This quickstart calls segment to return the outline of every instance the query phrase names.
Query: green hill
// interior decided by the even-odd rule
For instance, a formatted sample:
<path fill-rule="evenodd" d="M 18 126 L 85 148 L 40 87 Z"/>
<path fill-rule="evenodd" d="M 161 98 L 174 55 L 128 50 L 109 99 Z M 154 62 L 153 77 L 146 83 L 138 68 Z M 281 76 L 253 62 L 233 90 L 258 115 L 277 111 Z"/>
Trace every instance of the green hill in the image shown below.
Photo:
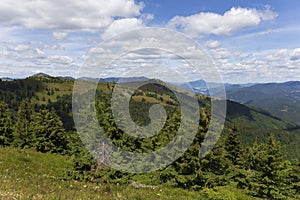
<path fill-rule="evenodd" d="M 10 81 L 4 81 L 0 82 L 0 100 L 7 102 L 9 106 L 16 111 L 22 99 L 29 98 L 37 111 L 40 108 L 54 109 L 61 119 L 66 130 L 71 131 L 75 131 L 72 112 L 72 92 L 74 80 L 67 78 L 60 78 L 42 75 L 34 76 L 25 79 Z M 275 133 L 276 138 L 280 140 L 290 150 L 290 143 L 288 139 L 284 139 L 284 137 L 291 138 L 289 130 L 298 128 L 296 124 L 286 119 L 285 115 L 276 115 L 265 110 L 241 104 L 231 101 L 227 101 L 227 108 L 226 127 L 229 128 L 233 126 L 237 126 L 244 144 L 252 145 L 256 137 L 261 141 L 265 141 L 270 133 Z M 144 104 L 152 104 L 159 103 L 163 105 L 169 105 L 175 107 L 179 105 L 172 93 L 163 86 L 156 84 L 147 84 L 137 90 L 132 98 L 133 102 L 137 102 L 139 105 Z M 114 83 L 104 82 L 98 83 L 98 89 L 101 93 L 109 95 L 114 86 Z M 203 107 L 209 105 L 210 101 L 209 97 L 199 96 L 199 105 Z M 174 88 L 184 94 L 189 96 L 189 93 L 183 90 L 169 85 L 169 87 Z M 134 82 L 127 82 L 125 87 L 133 87 L 138 83 Z M 139 111 L 139 107 L 132 106 L 133 110 L 138 108 L 131 113 L 143 113 Z M 148 113 L 144 112 L 144 119 L 148 119 Z M 256 86 L 251 86 L 251 91 L 256 91 Z M 298 157 L 296 153 L 291 155 Z M 272 88 L 273 83 L 268 86 Z M 261 105 L 266 101 L 262 100 Z M 294 94 L 291 90 L 289 94 Z M 284 86 L 286 87 L 290 88 L 292 86 Z M 262 95 L 263 99 L 266 95 Z M 259 87 L 265 87 L 263 85 Z"/>
<path fill-rule="evenodd" d="M 86 199 L 224 199 L 253 199 L 252 196 L 264 198 L 295 197 L 299 192 L 298 181 L 299 163 L 286 160 L 286 155 L 281 149 L 281 144 L 286 145 L 288 159 L 299 158 L 299 149 L 297 145 L 299 138 L 299 129 L 295 124 L 260 109 L 239 104 L 231 101 L 227 101 L 227 116 L 223 133 L 212 151 L 204 158 L 199 158 L 199 151 L 209 125 L 210 117 L 210 98 L 202 95 L 197 96 L 199 110 L 193 110 L 200 118 L 197 134 L 192 144 L 184 154 L 169 165 L 158 171 L 143 174 L 127 173 L 108 168 L 98 162 L 86 151 L 81 142 L 74 126 L 72 109 L 72 88 L 75 80 L 67 78 L 56 78 L 42 75 L 6 82 L 0 82 L 1 101 L 0 106 L 1 111 L 0 120 L 0 146 L 11 146 L 0 149 L 0 175 L 4 184 L 0 187 L 1 197 L 10 198 L 54 199 L 58 198 L 67 199 L 71 198 Z M 107 82 L 99 83 L 97 89 L 94 103 L 98 120 L 108 139 L 121 148 L 128 151 L 141 153 L 154 151 L 164 146 L 172 140 L 180 126 L 181 117 L 179 101 L 170 89 L 175 89 L 174 86 L 167 86 L 159 80 L 147 80 L 145 85 L 136 89 L 130 100 L 129 105 L 131 118 L 139 125 L 146 125 L 150 122 L 149 115 L 149 109 L 151 105 L 159 103 L 164 107 L 167 113 L 166 123 L 156 135 L 142 139 L 126 134 L 118 128 L 114 119 L 111 108 L 111 94 L 116 84 Z M 84 98 L 90 93 L 90 82 L 86 80 L 79 80 L 83 82 L 82 91 L 78 95 Z M 177 90 L 187 98 L 184 102 L 189 107 L 191 100 L 191 94 L 183 90 Z M 79 105 L 80 113 L 85 114 L 90 112 L 90 106 Z M 95 132 L 89 128 L 84 131 L 87 139 L 94 136 Z M 126 82 L 121 86 L 135 87 L 138 82 Z M 135 189 L 150 185 L 159 186 L 154 189 Z M 131 163 L 142 163 L 136 167 L 144 169 L 145 165 L 139 160 L 135 160 Z M 157 162 L 166 158 L 163 154 L 154 158 Z M 129 92 L 125 88 L 120 96 L 128 96 Z M 75 102 L 78 96 L 73 96 Z M 169 152 L 176 151 L 176 147 Z M 190 130 L 187 126 L 186 133 Z M 129 131 L 139 131 L 135 129 Z M 216 101 L 225 101 L 220 99 Z"/>
<path fill-rule="evenodd" d="M 255 106 L 269 111 L 283 118 L 288 119 L 296 123 L 300 124 L 300 81 L 290 81 L 292 82 L 280 83 L 274 83 L 258 84 L 248 87 L 239 87 L 233 86 L 227 88 L 227 97 L 232 100 L 238 102 L 249 105 Z"/>

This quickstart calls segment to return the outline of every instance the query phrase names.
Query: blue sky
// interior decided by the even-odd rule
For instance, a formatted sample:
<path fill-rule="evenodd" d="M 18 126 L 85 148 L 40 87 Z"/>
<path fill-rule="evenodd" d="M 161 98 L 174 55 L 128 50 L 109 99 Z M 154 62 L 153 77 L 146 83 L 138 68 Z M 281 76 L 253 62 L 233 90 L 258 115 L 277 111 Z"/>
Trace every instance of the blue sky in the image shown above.
<path fill-rule="evenodd" d="M 300 1 L 294 0 L 287 1 L 279 0 L 255 0 L 251 1 L 241 0 L 211 0 L 207 1 L 195 0 L 178 1 L 164 0 L 146 0 L 142 1 L 124 0 L 90 0 L 86 1 L 74 0 L 49 1 L 25 0 L 18 2 L 4 0 L 0 1 L 0 77 L 22 78 L 40 72 L 45 72 L 53 75 L 78 76 L 78 72 L 94 48 L 100 43 L 123 32 L 148 27 L 158 27 L 171 29 L 182 33 L 201 45 L 214 61 L 224 81 L 231 83 L 264 82 L 281 82 L 293 80 L 300 80 Z M 158 70 L 151 76 L 161 78 Z M 197 76 L 188 75 L 187 79 L 197 79 Z M 164 71 L 167 66 L 161 66 Z M 117 65 L 116 71 L 120 70 Z M 146 58 L 143 62 L 147 62 Z"/>

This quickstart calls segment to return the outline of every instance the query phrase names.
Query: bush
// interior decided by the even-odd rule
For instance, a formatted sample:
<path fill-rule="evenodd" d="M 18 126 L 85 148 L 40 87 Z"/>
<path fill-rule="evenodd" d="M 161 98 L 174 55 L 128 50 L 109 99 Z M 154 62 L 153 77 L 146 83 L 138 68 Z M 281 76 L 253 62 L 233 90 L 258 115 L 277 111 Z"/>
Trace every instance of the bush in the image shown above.
<path fill-rule="evenodd" d="M 237 200 L 237 199 L 234 193 L 222 187 L 217 187 L 213 188 L 205 188 L 200 192 L 201 196 L 202 197 L 209 200 Z"/>

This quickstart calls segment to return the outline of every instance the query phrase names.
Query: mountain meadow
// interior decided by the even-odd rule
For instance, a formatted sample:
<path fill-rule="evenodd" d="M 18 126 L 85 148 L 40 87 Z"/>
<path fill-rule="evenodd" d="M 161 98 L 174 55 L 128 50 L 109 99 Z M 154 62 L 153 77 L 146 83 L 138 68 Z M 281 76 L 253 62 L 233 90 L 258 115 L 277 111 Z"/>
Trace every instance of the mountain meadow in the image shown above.
<path fill-rule="evenodd" d="M 45 74 L 38 74 L 25 79 L 9 80 L 0 80 L 0 199 L 209 199 L 213 200 L 258 199 L 300 199 L 300 134 L 299 113 L 288 115 L 281 109 L 274 108 L 270 112 L 270 102 L 274 102 L 274 96 L 269 95 L 269 90 L 265 92 L 264 98 L 252 100 L 247 93 L 254 94 L 255 86 L 245 90 L 232 90 L 230 94 L 231 100 L 219 99 L 227 103 L 227 113 L 223 133 L 211 152 L 203 158 L 199 158 L 199 152 L 209 126 L 211 115 L 211 97 L 199 94 L 197 98 L 199 106 L 197 113 L 200 118 L 197 134 L 192 144 L 184 154 L 174 162 L 161 170 L 145 173 L 135 173 L 123 172 L 109 168 L 95 159 L 85 147 L 77 132 L 73 119 L 72 106 L 72 92 L 75 79 L 68 77 L 52 77 Z M 158 134 L 148 138 L 140 139 L 126 134 L 116 125 L 111 108 L 112 91 L 116 85 L 115 81 L 100 81 L 98 85 L 95 98 L 95 106 L 97 118 L 107 137 L 112 143 L 123 149 L 131 152 L 146 153 L 162 148 L 173 139 L 180 125 L 180 105 L 172 91 L 159 84 L 146 83 L 135 91 L 130 100 L 130 114 L 133 121 L 142 126 L 149 124 L 149 108 L 156 103 L 164 107 L 167 113 L 166 123 Z M 282 87 L 277 93 L 283 93 L 287 99 L 295 97 L 295 92 L 285 93 L 286 89 Z M 299 106 L 299 101 L 287 101 L 289 109 Z M 89 108 L 84 106 L 82 113 L 89 113 Z M 180 89 L 181 93 L 188 96 L 189 92 Z M 241 94 L 245 100 L 236 102 L 235 99 L 242 99 Z M 264 89 L 259 88 L 255 90 L 263 93 Z M 280 106 L 285 100 L 279 98 Z M 87 136 L 93 135 L 87 129 Z M 123 84 L 131 85 L 134 81 Z M 88 84 L 89 80 L 82 80 Z"/>

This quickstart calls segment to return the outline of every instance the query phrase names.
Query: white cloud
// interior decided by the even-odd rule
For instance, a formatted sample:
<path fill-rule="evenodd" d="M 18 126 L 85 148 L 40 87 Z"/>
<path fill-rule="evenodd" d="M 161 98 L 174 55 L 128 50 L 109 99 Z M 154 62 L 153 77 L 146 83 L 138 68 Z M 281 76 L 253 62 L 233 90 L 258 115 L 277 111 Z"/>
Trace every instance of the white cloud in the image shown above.
<path fill-rule="evenodd" d="M 178 74 L 190 80 L 199 79 L 201 78 L 200 73 L 206 74 L 206 79 L 215 80 L 216 78 L 216 73 L 212 72 L 212 64 L 207 56 L 206 52 L 201 49 L 194 41 L 189 39 L 174 31 L 167 29 L 146 29 L 148 28 L 136 31 L 123 33 L 123 34 L 106 41 L 99 47 L 92 50 L 92 53 L 84 66 L 84 70 L 80 72 L 82 76 L 99 76 L 99 70 L 103 74 L 100 76 L 127 76 L 125 75 L 136 76 L 141 75 L 169 80 L 180 80 L 171 74 L 173 73 Z M 116 33 L 128 30 L 119 25 L 117 27 L 122 29 L 113 32 Z M 194 67 L 201 68 L 196 74 Z M 103 66 L 106 66 L 105 69 L 99 69 Z M 132 21 L 136 22 L 136 19 Z M 128 28 L 130 26 L 124 26 Z M 189 65 L 183 65 L 187 63 Z M 179 79 L 183 81 L 185 79 Z"/>
<path fill-rule="evenodd" d="M 67 32 L 53 32 L 53 38 L 56 40 L 62 40 L 66 39 L 66 38 L 68 34 Z"/>
<path fill-rule="evenodd" d="M 133 30 L 143 27 L 144 25 L 141 19 L 133 18 L 127 18 L 123 19 L 115 20 L 105 31 L 101 36 L 104 40 L 105 40 L 114 36 L 121 33 L 121 32 Z"/>
<path fill-rule="evenodd" d="M 145 13 L 146 14 L 142 14 L 140 18 L 144 21 L 149 21 L 154 19 L 154 15 L 153 14 Z"/>
<path fill-rule="evenodd" d="M 229 49 L 220 47 L 218 48 L 214 48 L 209 51 L 209 55 L 210 54 L 212 59 L 213 59 L 218 63 L 221 65 L 227 63 L 225 62 L 229 62 L 229 60 L 235 57 L 240 56 L 242 52 L 240 51 L 230 51 Z"/>
<path fill-rule="evenodd" d="M 88 0 L 84 1 L 80 0 L 63 0 L 59 1 L 55 0 L 24 0 L 20 1 L 2 0 L 0 3 L 0 25 L 17 25 L 32 29 L 43 29 L 66 30 L 97 30 L 106 27 L 114 21 L 114 17 L 123 17 L 128 18 L 140 15 L 144 5 L 143 3 L 137 3 L 133 0 L 108 0 L 110 1 L 102 0 Z"/>
<path fill-rule="evenodd" d="M 45 56 L 45 52 L 44 51 L 39 49 L 40 48 L 35 48 L 33 51 L 34 54 L 36 54 L 37 58 L 44 58 Z"/>
<path fill-rule="evenodd" d="M 7 43 L 2 43 L 0 51 L 0 71 L 3 77 L 7 75 L 11 77 L 23 77 L 31 75 L 37 72 L 43 72 L 48 73 L 54 75 L 73 75 L 78 69 L 79 64 L 76 62 L 75 58 L 70 55 L 66 55 L 67 52 L 64 52 L 64 50 L 57 46 L 53 45 L 48 45 L 43 43 L 29 42 L 25 44 Z"/>
<path fill-rule="evenodd" d="M 290 49 L 284 49 L 270 50 L 260 51 L 253 53 L 244 52 L 240 51 L 235 51 L 222 47 L 210 49 L 209 48 L 208 53 L 209 53 L 219 69 L 219 70 L 223 77 L 224 82 L 235 83 L 263 82 L 282 82 L 290 80 L 300 80 L 300 48 Z"/>
<path fill-rule="evenodd" d="M 205 46 L 209 48 L 214 49 L 220 46 L 221 44 L 219 41 L 215 40 L 211 40 L 206 42 L 205 41 Z"/>
<path fill-rule="evenodd" d="M 276 19 L 277 13 L 273 12 L 269 7 L 266 7 L 265 10 L 258 10 L 253 8 L 249 8 L 233 7 L 222 15 L 216 13 L 208 12 L 201 12 L 197 14 L 185 17 L 183 16 L 175 16 L 169 23 L 169 27 L 177 28 L 190 35 L 193 37 L 198 37 L 202 35 L 212 34 L 217 35 L 229 35 L 244 28 L 251 27 L 259 25 L 263 21 Z"/>
<path fill-rule="evenodd" d="M 270 55 L 266 56 L 266 60 L 270 62 L 276 62 L 282 60 L 282 58 L 286 58 L 288 56 L 289 52 L 289 50 L 287 49 L 281 49 L 276 52 Z"/>
<path fill-rule="evenodd" d="M 290 60 L 295 61 L 300 60 L 300 48 L 296 48 L 298 49 L 294 49 L 292 53 L 291 52 L 291 56 Z"/>
<path fill-rule="evenodd" d="M 8 46 L 7 44 L 7 49 L 11 50 L 12 51 L 24 51 L 29 49 L 29 45 L 21 44 L 14 45 L 10 44 Z"/>

